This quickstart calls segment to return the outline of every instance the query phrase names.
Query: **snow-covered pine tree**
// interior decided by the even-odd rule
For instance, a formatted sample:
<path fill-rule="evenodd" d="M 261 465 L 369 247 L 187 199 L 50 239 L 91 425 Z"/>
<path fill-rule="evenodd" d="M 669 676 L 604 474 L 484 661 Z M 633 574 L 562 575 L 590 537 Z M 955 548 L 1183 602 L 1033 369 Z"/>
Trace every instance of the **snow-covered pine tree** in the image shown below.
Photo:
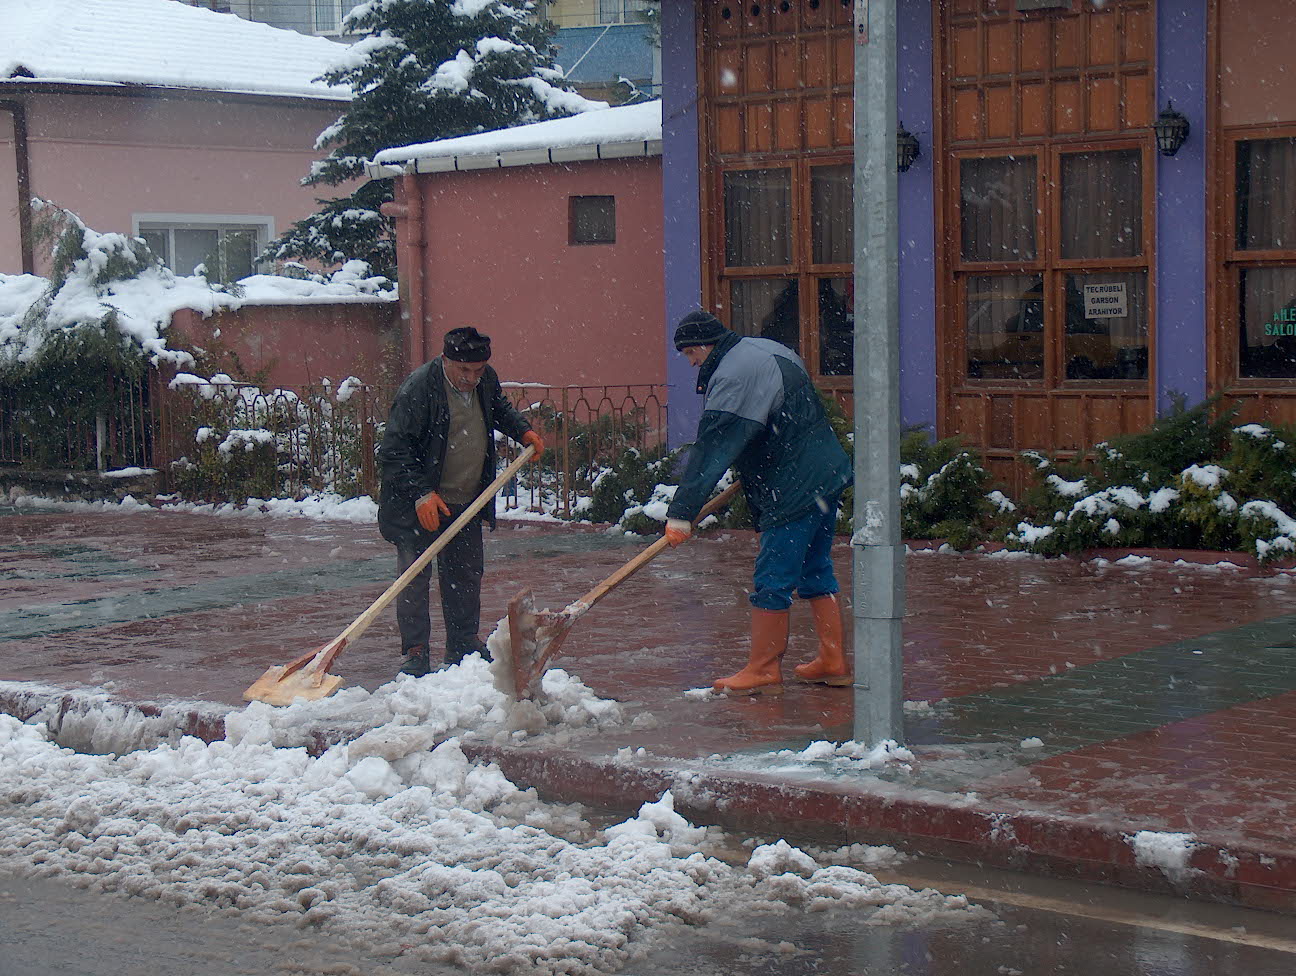
<path fill-rule="evenodd" d="M 349 87 L 354 95 L 346 112 L 319 135 L 315 147 L 331 151 L 313 165 L 302 185 L 337 185 L 363 178 L 363 162 L 382 149 L 509 127 L 604 107 L 568 89 L 553 59 L 552 26 L 534 22 L 532 0 L 368 0 L 352 9 L 343 21 L 344 32 L 365 35 L 346 49 L 338 66 L 321 77 L 329 84 Z M 396 261 L 389 219 L 380 213 L 381 204 L 391 199 L 390 180 L 363 183 L 348 196 L 318 200 L 321 210 L 295 224 L 266 250 L 272 259 L 315 259 L 327 265 L 358 258 L 369 263 L 375 274 L 395 277 Z"/>

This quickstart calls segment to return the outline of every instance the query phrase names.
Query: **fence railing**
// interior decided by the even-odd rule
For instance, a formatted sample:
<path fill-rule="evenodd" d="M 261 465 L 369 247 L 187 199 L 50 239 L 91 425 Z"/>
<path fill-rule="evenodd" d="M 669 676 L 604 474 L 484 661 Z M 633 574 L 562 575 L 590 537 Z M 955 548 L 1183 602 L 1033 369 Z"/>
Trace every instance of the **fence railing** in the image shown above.
<path fill-rule="evenodd" d="M 88 391 L 70 390 L 54 399 L 47 394 L 40 398 L 25 390 L 0 387 L 0 463 L 34 469 L 91 470 L 152 466 L 154 439 L 152 404 L 156 401 L 155 375 L 149 373 L 135 380 L 106 374 L 92 399 Z M 102 408 L 88 405 L 105 394 Z"/>
<path fill-rule="evenodd" d="M 505 507 L 548 510 L 569 518 L 580 497 L 587 496 L 597 475 L 629 449 L 649 450 L 665 446 L 667 431 L 666 386 L 654 384 L 552 387 L 547 385 L 504 383 L 504 393 L 546 441 L 546 464 L 525 468 L 519 478 L 502 494 Z M 511 442 L 501 442 L 500 449 L 506 461 L 516 456 L 519 447 Z"/>
<path fill-rule="evenodd" d="M 253 385 L 234 382 L 198 382 L 174 380 L 159 389 L 154 411 L 156 431 L 154 466 L 167 474 L 169 484 L 188 496 L 200 496 L 207 490 L 222 498 L 296 496 L 329 489 L 345 496 L 377 493 L 375 451 L 381 404 L 373 388 L 360 384 L 314 385 L 265 391 Z"/>
<path fill-rule="evenodd" d="M 265 391 L 246 383 L 170 376 L 154 371 L 138 382 L 117 384 L 107 410 L 87 417 L 72 404 L 25 405 L 19 392 L 0 389 L 0 464 L 98 471 L 133 466 L 158 469 L 167 488 L 189 497 L 220 500 L 304 494 L 324 490 L 377 497 L 379 476 L 375 455 L 392 392 L 358 384 L 320 385 Z M 541 464 L 527 467 L 502 495 L 502 506 L 572 516 L 579 499 L 589 493 L 598 474 L 629 449 L 650 450 L 665 445 L 667 422 L 666 387 L 654 384 L 555 387 L 530 384 L 505 384 L 504 393 L 545 439 L 547 450 Z M 497 449 L 505 462 L 516 456 L 519 446 L 501 436 Z"/>

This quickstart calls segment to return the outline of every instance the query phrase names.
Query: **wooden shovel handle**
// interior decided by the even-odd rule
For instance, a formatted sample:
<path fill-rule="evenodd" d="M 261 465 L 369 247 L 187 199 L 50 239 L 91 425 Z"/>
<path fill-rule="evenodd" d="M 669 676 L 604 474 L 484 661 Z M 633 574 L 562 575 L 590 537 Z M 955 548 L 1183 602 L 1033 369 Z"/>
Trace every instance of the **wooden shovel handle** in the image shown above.
<path fill-rule="evenodd" d="M 664 550 L 669 544 L 664 535 L 599 584 L 578 601 L 582 606 L 580 612 L 571 616 L 579 616 L 599 601 L 611 590 L 630 577 Z M 735 482 L 701 508 L 691 524 L 695 526 L 712 514 L 729 503 L 740 488 L 740 482 Z"/>
<path fill-rule="evenodd" d="M 319 649 L 325 652 L 339 642 L 344 646 L 365 631 L 374 620 L 453 538 L 491 499 L 535 453 L 534 446 L 527 446 L 514 462 L 508 465 L 500 474 L 437 538 L 383 594 L 363 612 L 332 642 Z"/>

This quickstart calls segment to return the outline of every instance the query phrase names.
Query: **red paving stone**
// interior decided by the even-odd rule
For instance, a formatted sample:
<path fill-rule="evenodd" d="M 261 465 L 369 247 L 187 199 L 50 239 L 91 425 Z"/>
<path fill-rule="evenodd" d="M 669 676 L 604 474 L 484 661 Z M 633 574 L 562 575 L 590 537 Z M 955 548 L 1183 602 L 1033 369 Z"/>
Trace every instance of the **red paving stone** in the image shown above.
<path fill-rule="evenodd" d="M 694 769 L 689 804 L 754 830 L 761 825 L 844 839 L 887 839 L 934 853 L 1147 886 L 1167 882 L 1135 862 L 1125 834 L 1144 829 L 1192 832 L 1202 845 L 1194 855 L 1197 893 L 1283 908 L 1296 907 L 1296 848 L 1288 828 L 1296 811 L 1296 691 L 1248 703 L 1016 765 L 964 765 L 958 785 L 940 789 L 806 772 L 790 783 L 749 768 L 696 765 L 707 757 L 748 755 L 850 733 L 852 691 L 792 685 L 781 699 L 697 701 L 681 694 L 737 669 L 746 654 L 748 584 L 756 540 L 749 532 L 708 537 L 664 555 L 580 620 L 558 664 L 580 675 L 595 691 L 652 716 L 652 723 L 565 748 L 490 753 L 508 772 L 579 798 L 622 804 L 678 782 L 679 770 Z M 0 679 L 78 689 L 108 687 L 121 701 L 191 701 L 231 707 L 261 670 L 334 637 L 384 589 L 392 552 L 370 525 L 173 513 L 89 514 L 1 514 L 10 542 L 0 547 L 0 602 L 10 626 L 32 608 L 157 591 L 155 616 L 0 640 Z M 908 612 L 904 625 L 906 698 L 937 702 L 1005 688 L 1160 646 L 1296 612 L 1296 585 L 1283 575 L 1156 564 L 1132 568 L 1085 562 L 914 553 L 908 560 Z M 531 585 L 541 606 L 561 607 L 613 571 L 638 550 L 610 539 L 586 539 L 609 547 L 589 552 L 556 551 L 592 528 L 505 524 L 491 536 L 482 620 L 495 621 L 521 585 Z M 333 669 L 371 689 L 392 677 L 397 663 L 395 626 L 389 611 Z M 233 606 L 168 613 L 167 601 L 187 588 L 227 585 L 254 574 L 261 581 Z M 333 573 L 327 593 L 277 593 L 272 574 Z M 808 612 L 795 608 L 788 665 L 812 656 L 814 644 Z M 920 769 L 951 755 L 937 740 L 918 748 Z M 629 766 L 614 753 L 623 746 L 645 747 L 648 759 Z M 835 547 L 843 581 L 849 579 L 849 546 Z M 920 737 L 929 721 L 919 712 L 914 723 Z"/>

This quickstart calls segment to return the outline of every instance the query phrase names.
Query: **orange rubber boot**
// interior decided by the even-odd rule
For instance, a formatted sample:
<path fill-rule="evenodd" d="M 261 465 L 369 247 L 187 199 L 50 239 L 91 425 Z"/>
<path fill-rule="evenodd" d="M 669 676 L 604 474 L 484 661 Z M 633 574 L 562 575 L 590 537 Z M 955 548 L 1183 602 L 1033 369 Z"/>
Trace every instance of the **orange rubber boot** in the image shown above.
<path fill-rule="evenodd" d="M 841 687 L 851 685 L 853 681 L 843 650 L 843 627 L 840 604 L 835 593 L 810 599 L 815 630 L 819 641 L 818 656 L 810 662 L 795 667 L 795 674 L 799 680 Z"/>
<path fill-rule="evenodd" d="M 780 660 L 786 649 L 789 631 L 789 611 L 769 611 L 753 607 L 751 622 L 751 647 L 749 663 L 738 673 L 714 682 L 713 691 L 730 695 L 783 694 Z"/>

